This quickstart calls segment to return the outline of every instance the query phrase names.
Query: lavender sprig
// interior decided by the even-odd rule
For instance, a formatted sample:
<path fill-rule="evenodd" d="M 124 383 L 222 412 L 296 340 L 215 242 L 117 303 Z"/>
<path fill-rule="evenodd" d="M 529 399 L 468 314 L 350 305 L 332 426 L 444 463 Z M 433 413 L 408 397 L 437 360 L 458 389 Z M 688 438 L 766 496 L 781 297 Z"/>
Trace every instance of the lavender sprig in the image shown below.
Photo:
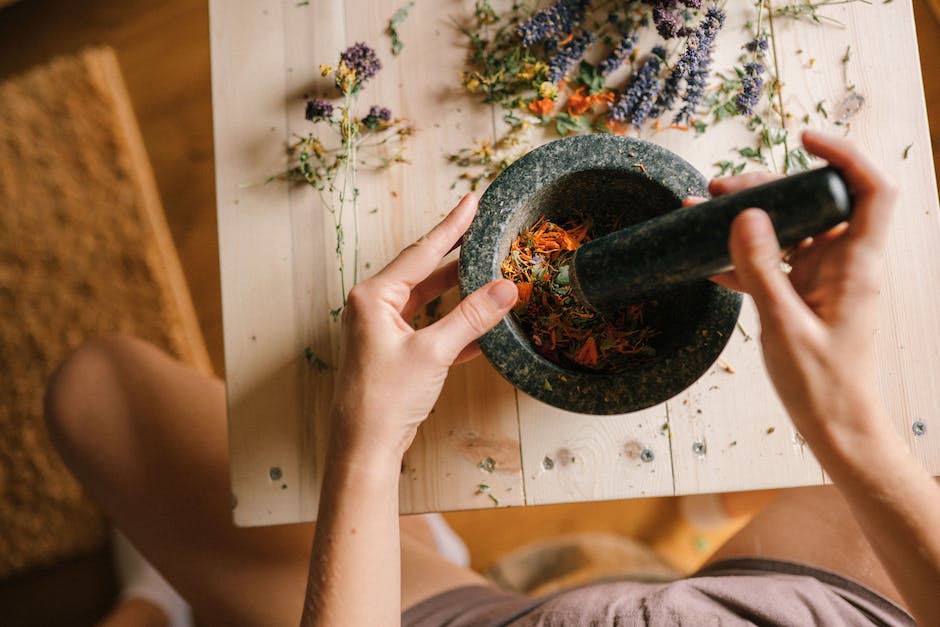
<path fill-rule="evenodd" d="M 744 71 L 744 75 L 741 79 L 742 88 L 735 99 L 735 106 L 738 112 L 744 115 L 752 115 L 760 99 L 761 92 L 764 83 L 763 74 L 765 70 L 763 64 L 756 62 L 752 62 L 745 65 Z"/>
<path fill-rule="evenodd" d="M 681 10 L 680 5 L 688 9 L 697 9 L 701 7 L 702 0 L 646 0 L 646 3 L 652 7 L 652 16 L 658 32 L 662 38 L 667 40 L 679 36 L 684 36 L 688 34 L 688 29 L 685 25 L 685 17 Z"/>
<path fill-rule="evenodd" d="M 621 39 L 610 54 L 599 63 L 598 68 L 602 75 L 606 76 L 618 69 L 633 51 L 638 40 L 638 33 L 627 33 Z"/>
<path fill-rule="evenodd" d="M 608 113 L 608 118 L 614 121 L 623 123 L 629 120 L 633 126 L 638 127 L 647 119 L 655 104 L 658 93 L 662 87 L 662 83 L 659 78 L 662 62 L 666 55 L 666 49 L 661 46 L 655 46 L 644 63 L 638 70 L 619 99 L 610 109 Z"/>
<path fill-rule="evenodd" d="M 523 46 L 527 47 L 542 41 L 558 42 L 576 29 L 581 23 L 590 0 L 558 0 L 556 3 L 538 12 L 525 22 L 521 23 L 516 30 Z"/>
<path fill-rule="evenodd" d="M 693 118 L 697 107 L 704 97 L 711 65 L 714 40 L 725 21 L 725 12 L 715 5 L 711 5 L 708 9 L 699 27 L 691 34 L 683 59 L 689 66 L 685 77 L 686 83 L 686 89 L 682 98 L 685 103 L 674 119 L 674 124 L 683 124 Z"/>
<path fill-rule="evenodd" d="M 583 31 L 578 34 L 566 45 L 560 48 L 549 60 L 548 78 L 551 82 L 556 83 L 562 79 L 578 62 L 584 54 L 586 50 L 596 39 L 596 35 L 591 32 Z"/>

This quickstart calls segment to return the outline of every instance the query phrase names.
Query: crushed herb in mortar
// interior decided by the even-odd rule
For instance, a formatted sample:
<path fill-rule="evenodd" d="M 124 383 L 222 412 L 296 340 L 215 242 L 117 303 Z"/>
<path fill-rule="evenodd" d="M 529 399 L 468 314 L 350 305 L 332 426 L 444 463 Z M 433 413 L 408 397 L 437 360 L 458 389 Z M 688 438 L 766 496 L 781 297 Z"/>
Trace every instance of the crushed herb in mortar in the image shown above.
<path fill-rule="evenodd" d="M 563 224 L 557 224 L 542 216 L 530 227 L 521 232 L 511 245 L 510 252 L 502 264 L 502 275 L 515 282 L 520 296 L 512 313 L 540 355 L 559 365 L 599 372 L 620 372 L 655 357 L 655 349 L 648 343 L 657 333 L 643 322 L 643 305 L 631 305 L 610 318 L 591 311 L 577 301 L 571 290 L 568 272 L 575 251 L 594 236 L 594 223 L 589 219 L 578 215 Z"/>

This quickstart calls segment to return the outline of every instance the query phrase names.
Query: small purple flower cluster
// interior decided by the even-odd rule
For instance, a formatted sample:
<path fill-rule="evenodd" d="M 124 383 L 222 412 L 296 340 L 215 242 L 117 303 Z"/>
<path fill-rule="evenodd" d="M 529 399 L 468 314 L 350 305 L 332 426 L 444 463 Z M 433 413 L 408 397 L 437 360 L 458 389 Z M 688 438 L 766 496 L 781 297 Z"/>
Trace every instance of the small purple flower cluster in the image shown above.
<path fill-rule="evenodd" d="M 701 7 L 702 0 L 646 0 L 646 3 L 652 7 L 653 20 L 661 37 L 667 40 L 677 36 L 683 36 L 689 33 L 685 24 L 685 17 L 681 7 L 688 9 L 697 9 Z"/>
<path fill-rule="evenodd" d="M 594 43 L 596 36 L 593 32 L 583 31 L 573 37 L 571 41 L 564 46 L 558 49 L 549 60 L 549 64 L 548 77 L 551 82 L 558 83 L 578 62 L 582 57 L 589 46 Z"/>
<path fill-rule="evenodd" d="M 391 112 L 389 108 L 376 105 L 372 105 L 370 109 L 368 117 L 373 117 L 385 122 L 391 121 Z"/>
<path fill-rule="evenodd" d="M 355 70 L 357 83 L 361 84 L 375 76 L 378 71 L 382 69 L 382 65 L 376 53 L 373 49 L 363 42 L 358 42 L 341 53 L 340 60 L 350 69 Z"/>
<path fill-rule="evenodd" d="M 517 27 L 516 34 L 520 37 L 522 45 L 527 47 L 539 42 L 546 41 L 550 47 L 554 47 L 555 43 L 565 38 L 577 28 L 583 19 L 590 0 L 558 0 L 556 3 L 536 13 L 528 20 Z"/>
<path fill-rule="evenodd" d="M 333 112 L 333 105 L 327 101 L 317 98 L 308 100 L 306 103 L 305 114 L 306 121 L 318 121 L 327 119 L 331 117 Z"/>
<path fill-rule="evenodd" d="M 699 26 L 690 36 L 685 53 L 680 61 L 685 63 L 684 67 L 686 88 L 683 98 L 684 104 L 676 116 L 673 123 L 682 124 L 687 122 L 694 117 L 695 110 L 704 97 L 712 58 L 713 45 L 718 32 L 724 24 L 725 12 L 714 4 L 708 8 L 705 16 Z"/>
<path fill-rule="evenodd" d="M 761 34 L 753 40 L 747 43 L 745 47 L 748 52 L 755 53 L 759 55 L 765 52 L 769 49 L 769 44 L 766 35 Z"/>
<path fill-rule="evenodd" d="M 608 113 L 608 118 L 617 122 L 625 122 L 629 119 L 630 123 L 637 127 L 641 126 L 653 109 L 659 92 L 662 86 L 659 76 L 663 61 L 666 56 L 666 49 L 661 46 L 655 46 L 643 65 L 639 68 L 619 99 L 610 109 Z"/>
<path fill-rule="evenodd" d="M 627 33 L 618 43 L 610 54 L 599 63 L 598 67 L 602 75 L 606 76 L 618 69 L 633 51 L 638 40 L 638 35 L 635 33 Z"/>
<path fill-rule="evenodd" d="M 372 105 L 367 116 L 362 119 L 362 123 L 368 128 L 373 130 L 389 123 L 392 115 L 389 108 L 377 105 Z"/>
<path fill-rule="evenodd" d="M 744 115 L 752 115 L 756 106 L 759 102 L 762 88 L 764 83 L 763 74 L 765 69 L 763 65 L 757 61 L 746 64 L 744 69 L 745 73 L 741 80 L 742 85 L 742 89 L 735 98 L 735 105 L 738 112 Z"/>

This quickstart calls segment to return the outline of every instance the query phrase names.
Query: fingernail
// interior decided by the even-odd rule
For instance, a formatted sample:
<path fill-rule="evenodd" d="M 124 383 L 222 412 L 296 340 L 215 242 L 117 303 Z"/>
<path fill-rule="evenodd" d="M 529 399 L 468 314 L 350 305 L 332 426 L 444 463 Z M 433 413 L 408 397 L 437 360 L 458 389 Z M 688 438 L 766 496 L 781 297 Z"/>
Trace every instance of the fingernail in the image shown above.
<path fill-rule="evenodd" d="M 498 307 L 507 307 L 515 303 L 518 297 L 518 291 L 514 283 L 508 280 L 501 280 L 501 281 L 491 284 L 487 291 L 488 296 Z"/>

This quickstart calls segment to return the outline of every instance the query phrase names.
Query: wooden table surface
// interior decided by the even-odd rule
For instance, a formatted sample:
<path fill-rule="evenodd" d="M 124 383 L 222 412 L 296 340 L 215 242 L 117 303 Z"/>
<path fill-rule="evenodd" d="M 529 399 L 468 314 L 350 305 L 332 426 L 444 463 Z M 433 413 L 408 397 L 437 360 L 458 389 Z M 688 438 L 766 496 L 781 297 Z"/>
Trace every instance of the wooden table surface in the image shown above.
<path fill-rule="evenodd" d="M 306 345 L 335 360 L 339 329 L 328 313 L 339 301 L 332 221 L 311 190 L 258 182 L 284 168 L 284 148 L 294 135 L 307 132 L 303 96 L 320 84 L 318 64 L 335 62 L 342 48 L 362 40 L 377 48 L 385 66 L 360 97 L 362 107 L 377 102 L 414 121 L 417 131 L 406 151 L 410 164 L 361 178 L 361 273 L 367 277 L 440 219 L 464 191 L 451 185 L 461 172 L 445 160 L 449 153 L 494 134 L 494 117 L 485 106 L 463 95 L 456 76 L 467 54 L 463 39 L 450 25 L 448 16 L 465 17 L 472 11 L 472 1 L 433 3 L 419 0 L 401 29 L 405 50 L 393 58 L 384 31 L 389 15 L 404 2 L 263 0 L 249 4 L 211 0 L 210 11 L 217 190 L 234 519 L 240 525 L 275 524 L 315 519 L 333 373 L 309 368 L 302 353 Z M 758 344 L 759 327 L 752 304 L 746 300 L 740 323 L 746 333 L 736 332 L 721 357 L 735 373 L 717 364 L 689 389 L 658 407 L 620 416 L 581 416 L 549 407 L 513 390 L 482 358 L 454 369 L 435 408 L 406 457 L 401 478 L 401 512 L 440 511 L 820 484 L 828 479 L 791 425 L 765 374 Z M 889 3 L 840 5 L 826 11 L 848 28 L 778 21 L 777 40 L 791 135 L 820 100 L 837 103 L 845 93 L 845 69 L 866 103 L 852 119 L 850 135 L 896 179 L 902 190 L 889 240 L 876 341 L 881 395 L 898 430 L 915 456 L 934 474 L 940 474 L 940 416 L 934 396 L 940 385 L 940 220 L 911 5 L 907 0 Z M 719 124 L 700 137 L 674 130 L 645 130 L 639 135 L 677 152 L 710 177 L 733 147 L 750 145 L 752 136 L 736 121 Z M 753 14 L 752 2 L 727 2 L 728 22 L 718 39 L 716 68 L 731 67 L 746 36 L 740 27 Z M 810 125 L 833 131 L 832 122 L 813 115 Z M 654 460 L 644 463 L 637 452 L 651 448 Z M 926 424 L 925 434 L 914 434 L 914 421 Z M 853 61 L 840 63 L 849 45 Z M 533 146 L 551 138 L 533 134 Z"/>

